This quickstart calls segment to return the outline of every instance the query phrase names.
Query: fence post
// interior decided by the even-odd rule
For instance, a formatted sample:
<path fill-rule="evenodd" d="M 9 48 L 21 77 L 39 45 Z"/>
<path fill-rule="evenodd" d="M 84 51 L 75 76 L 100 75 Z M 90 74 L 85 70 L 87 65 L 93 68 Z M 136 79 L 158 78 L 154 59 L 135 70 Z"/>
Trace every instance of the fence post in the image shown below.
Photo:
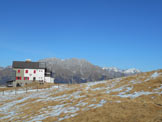
<path fill-rule="evenodd" d="M 26 94 L 27 92 L 27 85 L 26 87 Z"/>
<path fill-rule="evenodd" d="M 15 88 L 15 96 L 16 94 L 16 86 Z"/>

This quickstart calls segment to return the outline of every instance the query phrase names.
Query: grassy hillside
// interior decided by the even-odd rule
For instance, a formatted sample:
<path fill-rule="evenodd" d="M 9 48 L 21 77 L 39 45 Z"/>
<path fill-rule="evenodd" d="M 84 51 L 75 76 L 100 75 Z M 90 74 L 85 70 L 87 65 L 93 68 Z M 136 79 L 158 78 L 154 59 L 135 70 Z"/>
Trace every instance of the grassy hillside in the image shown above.
<path fill-rule="evenodd" d="M 0 91 L 0 121 L 4 122 L 13 121 L 17 121 L 19 122 L 24 121 L 37 122 L 35 121 L 51 122 L 55 122 L 59 121 L 64 122 L 123 122 L 162 122 L 162 70 L 152 71 L 153 72 L 142 73 L 137 75 L 126 77 L 105 81 L 85 83 L 86 84 L 67 85 L 53 86 L 49 89 L 50 88 L 36 90 L 34 89 L 30 91 L 26 94 L 20 90 L 15 96 L 13 91 L 9 90 L 5 92 L 10 92 L 10 94 L 4 95 Z"/>

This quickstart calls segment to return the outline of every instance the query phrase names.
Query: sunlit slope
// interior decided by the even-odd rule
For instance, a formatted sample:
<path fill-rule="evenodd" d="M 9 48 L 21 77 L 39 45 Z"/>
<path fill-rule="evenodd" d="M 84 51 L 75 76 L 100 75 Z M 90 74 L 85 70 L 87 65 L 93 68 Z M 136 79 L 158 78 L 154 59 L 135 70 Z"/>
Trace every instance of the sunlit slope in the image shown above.
<path fill-rule="evenodd" d="M 154 122 L 158 122 L 162 121 L 162 69 L 157 71 L 153 71 L 132 76 L 115 79 L 107 81 L 92 82 L 78 85 L 60 85 L 59 88 L 56 86 L 42 90 L 33 90 L 26 94 L 22 91 L 16 95 L 9 94 L 4 96 L 0 93 L 0 121 L 5 122 L 12 121 L 16 121 L 20 122 L 25 121 L 35 122 L 39 121 L 52 122 L 58 121 L 69 122 L 109 122 L 113 121 L 129 122 Z"/>

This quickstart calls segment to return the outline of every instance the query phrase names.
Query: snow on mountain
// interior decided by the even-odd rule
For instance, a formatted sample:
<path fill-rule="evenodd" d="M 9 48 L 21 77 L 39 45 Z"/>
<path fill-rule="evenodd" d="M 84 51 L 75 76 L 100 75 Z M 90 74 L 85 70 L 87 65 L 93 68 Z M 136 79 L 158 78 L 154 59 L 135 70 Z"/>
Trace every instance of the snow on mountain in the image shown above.
<path fill-rule="evenodd" d="M 140 70 L 133 68 L 125 70 L 124 69 L 124 73 L 127 74 L 136 74 L 142 72 Z"/>
<path fill-rule="evenodd" d="M 111 72 L 117 72 L 115 73 L 119 72 L 117 73 L 122 73 L 126 75 L 130 75 L 140 73 L 141 71 L 135 68 L 128 69 L 124 70 L 122 70 L 116 67 L 103 67 L 103 71 L 104 70 Z"/>
<path fill-rule="evenodd" d="M 123 70 L 121 70 L 116 67 L 105 67 L 102 69 L 109 71 L 117 72 L 121 72 Z"/>

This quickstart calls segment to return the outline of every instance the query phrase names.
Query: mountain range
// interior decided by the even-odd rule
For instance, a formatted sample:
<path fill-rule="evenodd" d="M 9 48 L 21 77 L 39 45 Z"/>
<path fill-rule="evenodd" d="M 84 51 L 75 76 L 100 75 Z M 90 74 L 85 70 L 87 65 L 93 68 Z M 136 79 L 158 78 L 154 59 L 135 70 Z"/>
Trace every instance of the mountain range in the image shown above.
<path fill-rule="evenodd" d="M 75 82 L 79 83 L 84 82 L 91 81 L 106 80 L 115 78 L 120 77 L 136 74 L 142 72 L 134 68 L 132 69 L 122 70 L 118 70 L 120 69 L 113 67 L 115 68 L 104 68 L 94 65 L 86 60 L 84 59 L 70 58 L 72 59 L 64 59 L 64 60 L 56 58 L 47 58 L 45 59 L 39 60 L 39 62 L 46 62 L 47 68 L 49 70 L 53 73 L 55 78 L 55 82 L 61 82 L 66 83 L 70 82 Z"/>
<path fill-rule="evenodd" d="M 121 70 L 115 67 L 109 67 L 111 68 L 104 67 L 100 67 L 91 63 L 84 59 L 79 59 L 75 58 L 65 59 L 64 60 L 57 58 L 45 58 L 47 59 L 42 59 L 38 61 L 41 62 L 46 62 L 47 70 L 51 71 L 55 80 L 56 83 L 83 83 L 91 81 L 107 80 L 110 79 L 121 77 L 135 74 L 140 73 L 140 71 L 136 69 L 132 68 L 134 69 Z M 10 78 L 12 70 L 11 66 L 7 66 L 9 67 L 0 67 L 0 84 L 5 84 L 7 80 L 10 80 Z"/>

